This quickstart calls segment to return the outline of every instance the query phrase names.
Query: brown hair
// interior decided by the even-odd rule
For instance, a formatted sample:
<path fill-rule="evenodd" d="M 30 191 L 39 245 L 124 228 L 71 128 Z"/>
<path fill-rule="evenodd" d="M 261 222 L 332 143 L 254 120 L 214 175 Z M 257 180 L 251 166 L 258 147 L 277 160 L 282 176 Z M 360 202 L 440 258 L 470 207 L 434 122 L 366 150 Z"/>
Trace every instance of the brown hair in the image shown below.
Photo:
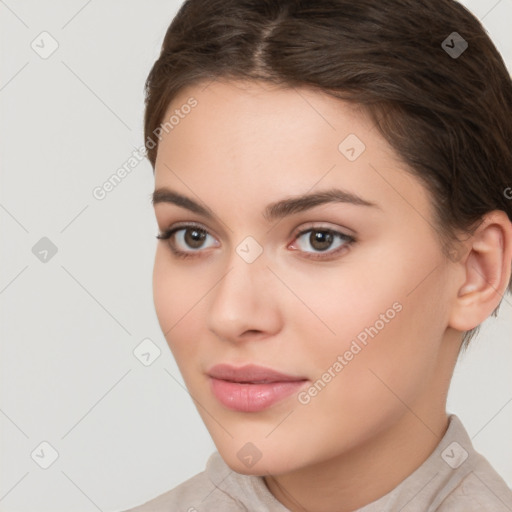
<path fill-rule="evenodd" d="M 309 87 L 359 105 L 369 114 L 383 136 L 431 194 L 435 213 L 435 223 L 445 256 L 456 258 L 457 232 L 472 234 L 486 213 L 496 209 L 505 211 L 512 221 L 512 196 L 506 192 L 512 184 L 512 81 L 501 56 L 478 20 L 465 7 L 453 0 L 297 0 L 185 0 L 167 30 L 159 57 L 150 71 L 145 84 L 146 102 L 144 133 L 148 158 L 154 169 L 158 145 L 153 142 L 152 135 L 162 122 L 170 103 L 182 88 L 218 78 L 264 80 L 285 87 Z M 449 49 L 462 49 L 454 32 L 458 33 L 469 46 L 459 55 L 450 53 Z M 478 330 L 478 326 L 464 334 L 464 349 Z M 501 302 L 491 315 L 497 315 Z M 512 278 L 507 290 L 512 293 Z"/>

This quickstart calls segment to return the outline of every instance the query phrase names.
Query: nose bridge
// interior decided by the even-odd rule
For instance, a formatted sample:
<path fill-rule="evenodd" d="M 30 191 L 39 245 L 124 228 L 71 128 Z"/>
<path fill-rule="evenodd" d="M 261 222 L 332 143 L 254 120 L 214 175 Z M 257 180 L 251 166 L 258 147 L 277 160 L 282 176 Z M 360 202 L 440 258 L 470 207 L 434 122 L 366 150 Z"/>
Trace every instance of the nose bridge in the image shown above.
<path fill-rule="evenodd" d="M 219 285 L 223 289 L 219 292 L 230 296 L 242 297 L 247 294 L 243 290 L 250 291 L 251 289 L 253 298 L 258 298 L 254 296 L 257 290 L 252 288 L 260 282 L 263 275 L 268 270 L 266 267 L 266 259 L 263 247 L 253 236 L 246 236 L 242 241 L 235 246 L 231 252 L 227 264 L 228 272 Z"/>
<path fill-rule="evenodd" d="M 208 325 L 210 329 L 220 336 L 229 339 L 235 338 L 247 330 L 255 330 L 264 331 L 273 328 L 273 322 L 277 317 L 276 304 L 270 294 L 267 264 L 261 245 L 252 237 L 247 237 L 234 248 L 227 264 L 227 270 L 213 292 L 213 296 L 209 311 Z"/>

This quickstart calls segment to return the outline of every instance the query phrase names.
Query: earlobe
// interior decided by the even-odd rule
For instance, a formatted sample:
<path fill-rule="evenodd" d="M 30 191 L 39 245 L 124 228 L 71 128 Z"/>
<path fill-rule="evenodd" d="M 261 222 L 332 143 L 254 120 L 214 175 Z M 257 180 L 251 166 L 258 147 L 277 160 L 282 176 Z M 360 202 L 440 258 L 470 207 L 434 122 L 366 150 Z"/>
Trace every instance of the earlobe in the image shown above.
<path fill-rule="evenodd" d="M 464 281 L 457 291 L 457 296 L 451 313 L 450 326 L 455 329 L 462 331 L 471 330 L 489 317 L 500 302 L 508 286 L 511 273 L 512 249 L 512 224 L 504 211 L 493 211 L 486 215 L 484 220 L 469 240 L 469 253 L 467 257 L 457 263 L 462 266 Z"/>

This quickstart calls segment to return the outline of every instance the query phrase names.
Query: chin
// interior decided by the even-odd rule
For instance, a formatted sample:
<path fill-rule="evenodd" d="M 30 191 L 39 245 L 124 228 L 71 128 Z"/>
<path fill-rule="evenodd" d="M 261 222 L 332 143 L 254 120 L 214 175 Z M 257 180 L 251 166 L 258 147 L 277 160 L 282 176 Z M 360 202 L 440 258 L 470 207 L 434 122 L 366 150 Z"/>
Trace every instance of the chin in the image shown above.
<path fill-rule="evenodd" d="M 229 450 L 229 454 L 224 450 L 218 449 L 219 453 L 230 469 L 240 474 L 256 476 L 277 475 L 288 473 L 298 468 L 281 453 L 274 449 L 267 458 L 263 452 L 261 458 L 252 465 L 244 463 L 240 458 L 244 458 L 244 450 L 239 448 L 235 451 Z M 250 449 L 246 448 L 245 453 L 250 453 Z"/>

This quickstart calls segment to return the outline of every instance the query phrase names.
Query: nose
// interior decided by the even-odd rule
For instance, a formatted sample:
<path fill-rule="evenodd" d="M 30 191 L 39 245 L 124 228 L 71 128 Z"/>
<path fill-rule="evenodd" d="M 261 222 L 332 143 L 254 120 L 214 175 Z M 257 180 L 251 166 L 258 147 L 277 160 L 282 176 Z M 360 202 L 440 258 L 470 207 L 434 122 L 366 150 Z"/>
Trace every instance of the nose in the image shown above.
<path fill-rule="evenodd" d="M 219 283 L 212 291 L 212 297 L 208 313 L 207 323 L 209 330 L 221 339 L 233 342 L 239 342 L 247 339 L 262 338 L 276 334 L 281 329 L 282 319 L 279 303 L 278 289 L 275 277 L 267 267 L 266 261 L 263 255 L 251 263 L 244 261 L 239 255 L 234 252 L 227 271 Z"/>

